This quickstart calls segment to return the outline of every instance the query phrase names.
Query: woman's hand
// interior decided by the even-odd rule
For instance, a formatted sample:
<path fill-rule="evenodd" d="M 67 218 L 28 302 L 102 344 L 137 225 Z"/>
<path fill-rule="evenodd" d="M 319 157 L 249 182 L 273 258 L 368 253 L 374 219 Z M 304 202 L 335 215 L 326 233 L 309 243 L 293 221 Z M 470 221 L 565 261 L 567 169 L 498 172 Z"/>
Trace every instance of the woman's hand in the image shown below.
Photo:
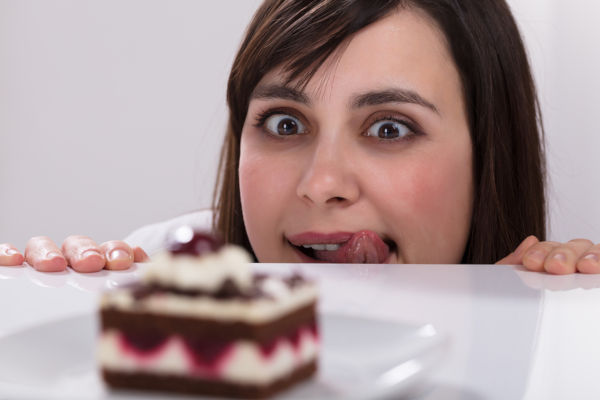
<path fill-rule="evenodd" d="M 128 269 L 135 262 L 143 262 L 148 260 L 147 254 L 139 247 L 131 247 L 123 241 L 108 241 L 98 246 L 90 237 L 76 235 L 67 237 L 60 248 L 48 237 L 40 236 L 31 238 L 28 242 L 23 256 L 14 246 L 7 244 L 0 244 L 0 266 L 19 266 L 25 261 L 39 271 L 44 272 L 56 272 L 65 270 L 68 265 L 78 272 L 96 272 L 103 269 L 120 270 Z"/>
<path fill-rule="evenodd" d="M 546 272 L 559 275 L 575 273 L 576 272 L 595 274 L 600 273 L 600 244 L 595 244 L 589 240 L 585 239 L 575 239 L 565 243 L 547 241 L 541 242 L 534 236 L 529 236 L 520 244 L 514 252 L 497 262 L 497 264 L 503 264 L 522 265 L 529 270 L 539 272 Z"/>

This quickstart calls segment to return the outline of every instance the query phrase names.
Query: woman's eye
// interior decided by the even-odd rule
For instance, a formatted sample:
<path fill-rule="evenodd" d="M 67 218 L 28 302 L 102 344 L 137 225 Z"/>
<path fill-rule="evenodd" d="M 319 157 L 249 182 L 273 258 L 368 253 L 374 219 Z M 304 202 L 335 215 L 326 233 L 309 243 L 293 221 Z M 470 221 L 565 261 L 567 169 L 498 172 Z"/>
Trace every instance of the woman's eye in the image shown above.
<path fill-rule="evenodd" d="M 387 120 L 382 120 L 375 123 L 370 126 L 367 131 L 367 136 L 377 137 L 381 139 L 400 139 L 407 136 L 411 134 L 411 129 L 403 123 L 397 121 L 386 119 Z"/>
<path fill-rule="evenodd" d="M 306 130 L 303 124 L 296 118 L 286 114 L 276 114 L 267 118 L 265 122 L 265 126 L 267 130 L 271 133 L 275 135 L 282 136 L 286 136 L 305 133 Z"/>

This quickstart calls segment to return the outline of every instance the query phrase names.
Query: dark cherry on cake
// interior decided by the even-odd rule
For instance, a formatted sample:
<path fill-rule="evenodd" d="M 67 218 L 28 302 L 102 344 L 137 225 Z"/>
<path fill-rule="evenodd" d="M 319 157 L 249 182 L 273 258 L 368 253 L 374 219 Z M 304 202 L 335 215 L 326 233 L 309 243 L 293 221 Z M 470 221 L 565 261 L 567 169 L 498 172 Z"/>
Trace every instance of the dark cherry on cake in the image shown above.
<path fill-rule="evenodd" d="M 264 398 L 311 377 L 317 369 L 319 337 L 316 309 L 317 291 L 315 284 L 298 274 L 283 277 L 251 273 L 249 255 L 241 248 L 225 244 L 215 236 L 182 226 L 169 236 L 168 249 L 153 260 L 141 282 L 105 293 L 101 302 L 101 331 L 98 347 L 98 357 L 105 382 L 113 388 L 171 391 L 218 396 L 245 398 Z"/>
<path fill-rule="evenodd" d="M 183 226 L 168 234 L 168 249 L 172 254 L 177 255 L 202 256 L 204 254 L 217 252 L 224 244 L 222 240 L 216 236 L 206 232 L 195 230 L 189 226 Z"/>

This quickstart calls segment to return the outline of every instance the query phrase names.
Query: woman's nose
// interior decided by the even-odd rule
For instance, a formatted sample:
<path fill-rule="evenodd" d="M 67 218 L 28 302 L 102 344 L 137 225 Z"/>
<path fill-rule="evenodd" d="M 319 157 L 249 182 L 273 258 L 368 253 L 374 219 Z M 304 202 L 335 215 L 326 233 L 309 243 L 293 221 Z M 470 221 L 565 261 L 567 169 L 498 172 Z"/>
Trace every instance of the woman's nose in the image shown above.
<path fill-rule="evenodd" d="M 317 147 L 311 155 L 304 170 L 297 188 L 297 195 L 304 200 L 312 204 L 321 206 L 342 205 L 350 205 L 358 200 L 360 193 L 359 185 L 352 167 L 353 161 L 348 153 L 344 153 L 343 149 L 334 144 L 329 147 Z"/>

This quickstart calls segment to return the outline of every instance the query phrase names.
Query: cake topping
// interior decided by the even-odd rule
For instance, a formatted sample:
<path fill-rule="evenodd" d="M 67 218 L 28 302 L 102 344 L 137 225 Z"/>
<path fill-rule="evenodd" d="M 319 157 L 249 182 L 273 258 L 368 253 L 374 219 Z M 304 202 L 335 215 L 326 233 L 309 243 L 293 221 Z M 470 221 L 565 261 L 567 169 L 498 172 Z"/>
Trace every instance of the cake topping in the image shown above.
<path fill-rule="evenodd" d="M 155 284 L 160 286 L 183 290 L 196 290 L 209 293 L 217 293 L 228 279 L 235 284 L 237 290 L 244 291 L 252 286 L 252 273 L 248 264 L 252 262 L 250 256 L 246 250 L 238 246 L 232 245 L 225 245 L 216 237 L 206 232 L 196 231 L 188 226 L 182 226 L 169 235 L 169 243 L 168 250 L 157 255 L 146 269 L 144 279 L 145 284 Z"/>
<path fill-rule="evenodd" d="M 285 279 L 286 282 L 290 288 L 294 288 L 298 286 L 300 286 L 306 283 L 306 280 L 299 272 L 295 271 L 292 275 Z"/>
<path fill-rule="evenodd" d="M 226 278 L 220 287 L 215 290 L 208 291 L 192 288 L 187 289 L 173 286 L 165 286 L 158 283 L 150 283 L 142 284 L 135 282 L 124 287 L 128 289 L 135 300 L 141 300 L 159 294 L 174 294 L 179 296 L 194 297 L 210 297 L 221 300 L 234 300 L 249 301 L 264 298 L 275 300 L 283 298 L 287 296 L 298 287 L 309 283 L 305 278 L 295 271 L 291 276 L 274 278 L 262 273 L 253 273 L 251 285 L 242 291 L 231 278 Z"/>
<path fill-rule="evenodd" d="M 168 240 L 168 250 L 174 255 L 180 255 L 201 256 L 205 254 L 216 252 L 223 247 L 223 242 L 215 236 L 204 232 L 195 231 L 191 226 L 181 226 L 170 234 Z"/>

